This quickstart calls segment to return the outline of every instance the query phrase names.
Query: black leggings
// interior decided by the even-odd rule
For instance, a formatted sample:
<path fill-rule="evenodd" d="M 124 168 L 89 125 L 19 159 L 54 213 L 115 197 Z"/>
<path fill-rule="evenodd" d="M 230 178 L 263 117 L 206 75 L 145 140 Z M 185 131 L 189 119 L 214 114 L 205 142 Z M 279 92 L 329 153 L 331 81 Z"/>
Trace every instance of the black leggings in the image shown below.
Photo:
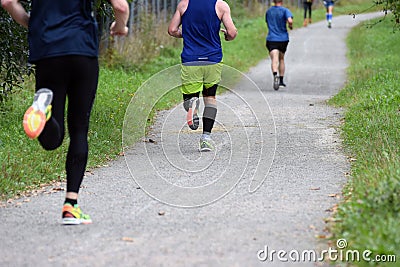
<path fill-rule="evenodd" d="M 307 17 L 307 12 L 308 10 L 308 15 L 311 20 L 312 8 L 312 2 L 305 2 L 303 3 L 304 9 L 304 19 L 308 18 Z"/>
<path fill-rule="evenodd" d="M 89 120 L 91 111 L 95 97 L 97 88 L 99 70 L 97 58 L 82 56 L 61 56 L 42 60 L 36 63 L 36 90 L 43 88 L 48 88 L 53 91 L 52 110 L 52 115 L 38 139 L 43 148 L 47 150 L 53 150 L 57 148 L 62 144 L 65 134 L 64 116 L 67 96 L 68 98 L 67 121 L 70 140 L 66 160 L 67 192 L 73 192 L 78 193 L 83 179 L 88 157 L 88 138 Z"/>

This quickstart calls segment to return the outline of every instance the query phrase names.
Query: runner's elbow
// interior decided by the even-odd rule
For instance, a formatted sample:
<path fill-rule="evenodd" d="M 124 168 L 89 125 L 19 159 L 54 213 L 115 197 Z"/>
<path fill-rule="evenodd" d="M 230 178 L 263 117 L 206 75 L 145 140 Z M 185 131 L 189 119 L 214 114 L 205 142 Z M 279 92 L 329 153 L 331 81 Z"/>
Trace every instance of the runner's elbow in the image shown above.
<path fill-rule="evenodd" d="M 234 40 L 236 38 L 237 34 L 237 30 L 235 29 L 236 30 L 227 31 L 226 40 L 229 41 Z"/>
<path fill-rule="evenodd" d="M 8 8 L 13 4 L 13 0 L 1 0 L 1 5 L 4 9 L 8 10 L 6 9 Z"/>
<path fill-rule="evenodd" d="M 179 29 L 173 28 L 168 28 L 168 34 L 173 37 L 177 37 L 180 36 L 180 32 Z"/>
<path fill-rule="evenodd" d="M 172 28 L 168 28 L 168 33 L 170 36 L 174 36 L 174 32 L 175 32 Z"/>

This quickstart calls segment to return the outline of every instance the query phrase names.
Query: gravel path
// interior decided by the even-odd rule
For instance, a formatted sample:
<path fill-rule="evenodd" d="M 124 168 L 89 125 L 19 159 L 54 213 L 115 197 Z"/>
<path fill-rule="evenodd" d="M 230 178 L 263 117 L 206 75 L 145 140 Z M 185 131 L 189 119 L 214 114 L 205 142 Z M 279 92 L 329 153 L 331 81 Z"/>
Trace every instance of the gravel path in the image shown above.
<path fill-rule="evenodd" d="M 325 102 L 343 86 L 346 78 L 345 37 L 351 27 L 378 14 L 358 15 L 355 20 L 350 16 L 334 17 L 333 29 L 328 29 L 323 21 L 291 32 L 291 40 L 286 57 L 287 69 L 286 80 L 287 88 L 273 91 L 269 59 L 265 59 L 244 75 L 228 67 L 224 68 L 222 85 L 236 74 L 242 78 L 237 86 L 226 86 L 230 90 L 218 98 L 219 111 L 213 136 L 216 144 L 216 153 L 199 153 L 197 148 L 200 131 L 189 131 L 184 124 L 184 113 L 181 106 L 160 113 L 150 135 L 151 142 L 139 142 L 131 149 L 125 151 L 125 156 L 87 174 L 81 191 L 80 204 L 95 222 L 91 226 L 60 226 L 61 205 L 65 194 L 59 187 L 65 185 L 55 185 L 39 195 L 17 200 L 0 209 L 1 224 L 0 235 L 0 266 L 150 266 L 322 266 L 322 262 L 283 262 L 278 260 L 277 255 L 264 261 L 265 254 L 262 250 L 302 251 L 327 249 L 327 244 L 315 236 L 326 235 L 324 219 L 331 215 L 329 210 L 337 203 L 349 166 L 341 147 L 338 131 L 341 115 L 340 110 L 327 106 Z M 165 79 L 178 68 L 172 68 L 155 79 L 168 84 Z M 124 132 L 129 135 L 130 120 L 126 122 Z"/>

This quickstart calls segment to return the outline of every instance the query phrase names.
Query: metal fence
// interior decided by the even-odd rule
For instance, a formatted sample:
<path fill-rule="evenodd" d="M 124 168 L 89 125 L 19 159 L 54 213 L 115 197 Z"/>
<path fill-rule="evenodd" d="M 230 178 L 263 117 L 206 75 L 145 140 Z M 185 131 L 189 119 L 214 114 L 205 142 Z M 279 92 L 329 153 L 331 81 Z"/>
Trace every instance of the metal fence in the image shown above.
<path fill-rule="evenodd" d="M 150 15 L 156 20 L 160 22 L 167 22 L 172 16 L 176 9 L 179 0 L 135 0 L 130 3 L 130 11 L 129 28 L 133 31 L 140 26 L 141 20 L 143 17 L 143 15 Z M 260 3 L 270 4 L 271 0 L 247 0 L 243 1 L 231 1 L 231 7 L 236 8 L 237 4 L 243 5 L 251 8 L 251 5 L 257 2 Z M 289 0 L 292 1 L 303 1 L 301 0 Z"/>
<path fill-rule="evenodd" d="M 143 15 L 151 15 L 155 19 L 160 22 L 167 22 L 172 16 L 175 11 L 177 5 L 180 0 L 133 0 L 130 4 L 130 10 L 129 27 L 131 31 L 133 31 L 140 26 L 141 20 L 143 17 Z M 232 9 L 244 7 L 250 8 L 256 3 L 263 3 L 267 6 L 271 6 L 272 0 L 246 0 L 240 1 L 234 0 L 229 2 Z M 302 7 L 303 3 L 303 0 L 287 0 L 287 4 L 294 6 Z"/>
<path fill-rule="evenodd" d="M 130 11 L 130 15 L 128 23 L 129 29 L 129 34 L 132 34 L 136 31 L 140 30 L 143 25 L 145 19 L 149 19 L 149 18 L 157 23 L 167 23 L 171 18 L 176 9 L 177 4 L 181 0 L 134 0 L 129 3 Z M 251 9 L 253 5 L 260 3 L 265 4 L 266 7 L 270 6 L 273 0 L 232 0 L 228 2 L 232 9 L 236 9 L 245 7 Z M 102 39 L 103 48 L 108 46 L 109 33 L 108 29 L 111 22 L 109 16 L 104 18 L 98 18 Z M 303 5 L 303 0 L 286 0 L 286 5 L 302 7 Z M 318 4 L 319 0 L 316 1 Z"/>
<path fill-rule="evenodd" d="M 130 3 L 130 12 L 129 25 L 130 33 L 136 29 L 141 27 L 141 21 L 144 16 L 150 16 L 157 21 L 164 22 L 168 21 L 175 10 L 176 6 L 177 6 L 178 0 L 135 0 Z"/>

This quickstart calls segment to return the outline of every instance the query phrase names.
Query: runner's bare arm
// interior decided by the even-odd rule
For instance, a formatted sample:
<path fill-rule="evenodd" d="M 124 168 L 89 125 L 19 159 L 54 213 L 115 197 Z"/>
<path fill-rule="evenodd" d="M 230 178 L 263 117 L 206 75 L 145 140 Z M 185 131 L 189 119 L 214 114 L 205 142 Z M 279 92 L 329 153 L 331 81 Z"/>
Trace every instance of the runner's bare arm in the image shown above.
<path fill-rule="evenodd" d="M 29 20 L 29 15 L 21 4 L 18 0 L 1 0 L 1 4 L 3 8 L 7 11 L 16 22 L 26 28 L 28 28 Z"/>
<path fill-rule="evenodd" d="M 181 18 L 183 14 L 186 10 L 188 5 L 188 1 L 186 0 L 181 0 L 178 5 L 176 11 L 173 16 L 170 22 L 168 29 L 168 34 L 171 36 L 178 38 L 182 38 L 182 33 L 180 28 L 181 24 Z"/>
<path fill-rule="evenodd" d="M 129 16 L 129 6 L 126 0 L 110 0 L 111 4 L 113 8 L 115 16 L 115 20 L 112 24 L 110 28 L 110 34 L 113 35 L 121 36 L 125 36 L 128 34 L 128 30 L 127 23 Z"/>
<path fill-rule="evenodd" d="M 171 36 L 178 38 L 182 38 L 182 33 L 180 28 L 181 22 L 181 16 L 179 11 L 178 8 L 172 18 L 168 28 L 168 34 Z"/>
<path fill-rule="evenodd" d="M 289 28 L 290 29 L 292 30 L 293 28 L 293 18 L 291 17 L 290 16 L 287 20 Z"/>
<path fill-rule="evenodd" d="M 220 18 L 225 28 L 225 29 L 220 30 L 224 33 L 226 41 L 230 41 L 235 39 L 237 35 L 237 29 L 234 24 L 232 19 L 229 5 L 225 2 L 221 0 L 218 0 L 216 6 L 217 14 Z"/>

